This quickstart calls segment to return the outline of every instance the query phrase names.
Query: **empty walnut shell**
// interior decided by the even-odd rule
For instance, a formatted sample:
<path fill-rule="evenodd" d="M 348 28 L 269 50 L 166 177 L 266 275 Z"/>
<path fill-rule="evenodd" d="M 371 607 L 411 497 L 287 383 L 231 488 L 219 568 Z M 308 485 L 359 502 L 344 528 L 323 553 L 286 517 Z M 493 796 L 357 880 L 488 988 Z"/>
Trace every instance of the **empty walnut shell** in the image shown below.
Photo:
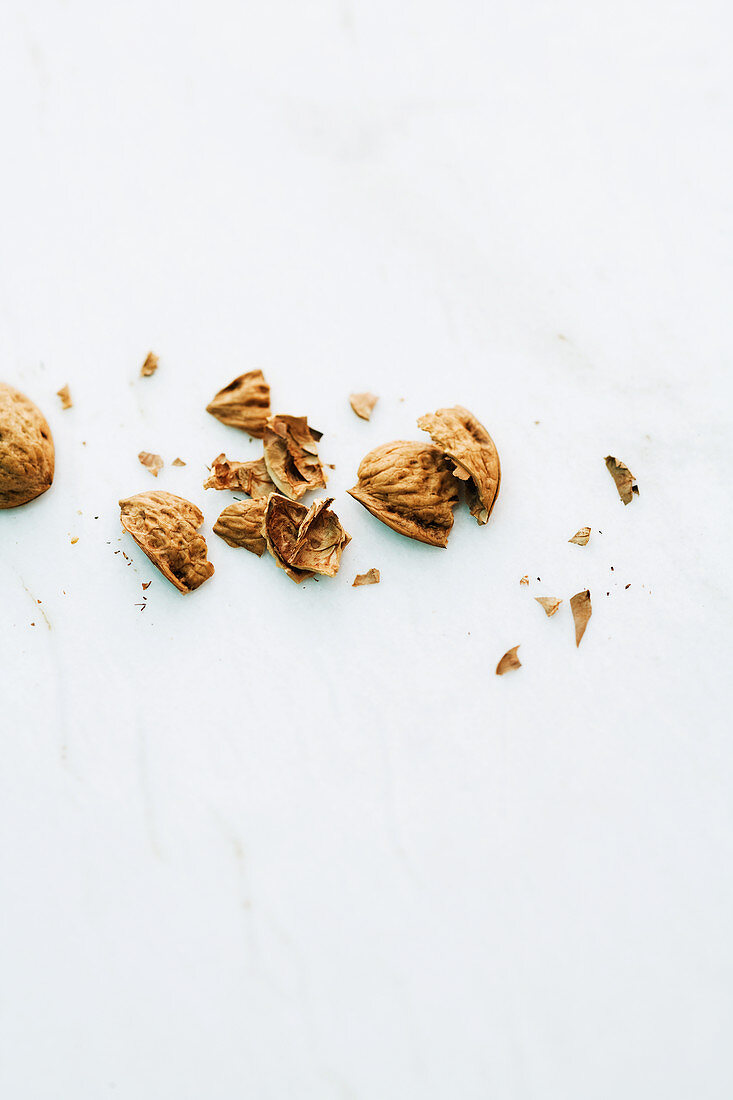
<path fill-rule="evenodd" d="M 348 492 L 375 516 L 398 533 L 431 545 L 445 547 L 454 521 L 453 509 L 458 499 L 457 486 L 451 463 L 438 448 L 419 442 L 396 441 L 379 447 L 366 455 L 359 466 L 358 484 Z"/>
<path fill-rule="evenodd" d="M 217 393 L 207 407 L 208 412 L 223 423 L 242 430 L 255 437 L 262 437 L 267 420 L 270 415 L 270 388 L 261 370 L 253 370 L 238 377 Z"/>
<path fill-rule="evenodd" d="M 322 437 L 322 433 L 308 426 L 307 418 L 287 415 L 276 415 L 268 420 L 263 438 L 264 458 L 268 474 L 281 493 L 293 500 L 299 500 L 306 492 L 326 486 L 326 478 L 318 454 L 317 443 Z"/>
<path fill-rule="evenodd" d="M 297 583 L 318 573 L 327 576 L 334 576 L 339 570 L 342 552 L 350 541 L 350 536 L 343 528 L 337 516 L 330 509 L 333 498 L 314 503 L 308 510 L 302 505 L 287 498 L 273 494 L 268 500 L 262 529 L 269 549 L 279 566 Z"/>
<path fill-rule="evenodd" d="M 34 403 L 22 393 L 7 385 L 0 383 L 0 509 L 9 509 L 26 503 L 44 493 L 52 484 L 54 475 L 55 453 L 51 432 L 46 419 Z"/>
<path fill-rule="evenodd" d="M 249 500 L 236 502 L 223 510 L 213 527 L 213 531 L 233 548 L 244 548 L 261 557 L 267 549 L 266 541 L 262 533 L 262 529 L 267 500 L 264 496 Z"/>
<path fill-rule="evenodd" d="M 214 567 L 207 559 L 207 547 L 204 537 L 197 532 L 204 518 L 200 510 L 189 501 L 164 491 L 142 492 L 120 501 L 122 526 L 135 540 L 146 555 L 168 580 L 184 593 L 195 590 L 214 573 Z"/>
<path fill-rule="evenodd" d="M 457 406 L 452 408 L 440 409 L 434 414 L 427 414 L 418 420 L 418 427 L 428 432 L 434 443 L 448 455 L 456 465 L 455 475 L 462 480 L 471 480 L 467 486 L 470 511 L 481 525 L 487 523 L 499 490 L 501 475 L 498 452 L 492 438 L 480 422 L 465 408 Z"/>

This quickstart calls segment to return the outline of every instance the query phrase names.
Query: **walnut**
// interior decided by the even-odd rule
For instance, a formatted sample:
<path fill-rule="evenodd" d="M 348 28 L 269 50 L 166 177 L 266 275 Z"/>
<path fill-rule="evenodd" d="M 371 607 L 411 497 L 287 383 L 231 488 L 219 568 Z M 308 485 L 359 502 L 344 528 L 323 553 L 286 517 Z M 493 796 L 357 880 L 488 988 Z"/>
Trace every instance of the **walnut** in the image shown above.
<path fill-rule="evenodd" d="M 517 650 L 521 646 L 517 645 L 508 650 L 499 661 L 496 668 L 496 675 L 502 676 L 508 671 L 521 667 L 521 662 L 517 655 Z"/>
<path fill-rule="evenodd" d="M 452 472 L 452 464 L 437 447 L 419 442 L 396 441 L 379 447 L 365 456 L 358 469 L 358 483 L 348 493 L 377 518 L 397 532 L 430 545 L 446 547 L 453 520 L 453 509 L 458 499 L 457 485 Z"/>
<path fill-rule="evenodd" d="M 208 412 L 223 423 L 242 430 L 253 436 L 261 438 L 270 412 L 270 389 L 261 370 L 254 370 L 240 376 L 216 394 L 207 407 Z"/>
<path fill-rule="evenodd" d="M 633 494 L 638 495 L 639 491 L 634 478 L 627 466 L 622 462 L 614 457 L 609 455 L 604 460 L 608 470 L 614 480 L 617 490 L 622 501 L 626 506 L 633 498 Z"/>
<path fill-rule="evenodd" d="M 277 488 L 270 478 L 263 458 L 245 462 L 240 462 L 227 459 L 225 454 L 221 454 L 212 461 L 211 475 L 204 483 L 204 489 L 230 490 L 241 491 L 252 497 L 266 497 Z"/>
<path fill-rule="evenodd" d="M 352 409 L 357 416 L 365 420 L 370 420 L 372 412 L 378 400 L 377 396 L 366 391 L 365 393 L 353 394 L 350 397 L 350 402 Z"/>
<path fill-rule="evenodd" d="M 267 546 L 262 530 L 267 500 L 264 496 L 257 498 L 233 503 L 223 510 L 213 527 L 213 531 L 233 548 L 245 548 L 260 557 L 265 553 Z"/>
<path fill-rule="evenodd" d="M 318 573 L 327 576 L 333 576 L 339 571 L 342 552 L 351 539 L 329 507 L 333 498 L 314 503 L 308 510 L 304 505 L 273 493 L 267 501 L 262 529 L 267 545 L 277 564 L 297 583 Z"/>
<path fill-rule="evenodd" d="M 189 592 L 197 588 L 213 574 L 215 568 L 207 559 L 207 548 L 205 540 L 197 531 L 203 522 L 203 516 L 199 509 L 189 501 L 164 491 L 152 491 L 141 493 L 120 501 L 122 526 L 132 536 L 143 551 L 164 576 L 182 592 Z"/>
<path fill-rule="evenodd" d="M 308 426 L 307 418 L 287 415 L 277 415 L 268 419 L 263 438 L 265 462 L 268 474 L 281 493 L 293 500 L 300 500 L 306 492 L 326 486 L 326 478 L 318 454 L 317 443 L 322 437 L 322 433 Z"/>
<path fill-rule="evenodd" d="M 487 523 L 499 490 L 501 475 L 498 452 L 492 438 L 480 422 L 465 408 L 458 406 L 452 408 L 440 409 L 434 414 L 427 414 L 418 420 L 418 427 L 428 432 L 434 443 L 456 463 L 455 476 L 461 480 L 472 482 L 467 487 L 470 511 L 481 525 Z"/>
<path fill-rule="evenodd" d="M 157 454 L 146 452 L 140 452 L 138 456 L 140 463 L 148 469 L 153 476 L 157 477 L 159 473 L 164 467 L 164 463 L 162 457 Z"/>
<path fill-rule="evenodd" d="M 156 373 L 159 363 L 158 356 L 151 351 L 148 354 L 141 368 L 140 375 L 142 377 L 149 377 Z"/>
<path fill-rule="evenodd" d="M 26 503 L 48 490 L 53 482 L 55 459 L 54 445 L 50 429 L 40 410 L 24 395 L 10 386 L 0 383 L 0 509 L 9 509 Z"/>
<path fill-rule="evenodd" d="M 592 613 L 591 599 L 589 590 L 584 590 L 571 597 L 570 601 L 570 605 L 573 616 L 575 629 L 576 647 L 579 646 Z"/>

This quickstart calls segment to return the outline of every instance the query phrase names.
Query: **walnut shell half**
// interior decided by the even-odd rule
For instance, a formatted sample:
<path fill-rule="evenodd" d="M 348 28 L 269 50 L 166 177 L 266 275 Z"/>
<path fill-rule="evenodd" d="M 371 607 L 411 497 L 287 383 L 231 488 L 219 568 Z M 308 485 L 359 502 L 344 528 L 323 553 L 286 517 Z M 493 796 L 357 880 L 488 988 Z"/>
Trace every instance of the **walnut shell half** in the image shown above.
<path fill-rule="evenodd" d="M 53 482 L 55 461 L 55 452 L 51 432 L 47 422 L 37 406 L 22 393 L 7 385 L 0 383 L 0 509 L 9 509 L 26 503 L 48 490 Z"/>
<path fill-rule="evenodd" d="M 245 548 L 260 557 L 264 554 L 267 548 L 266 541 L 262 533 L 262 528 L 267 500 L 264 496 L 248 500 L 235 502 L 223 510 L 213 527 L 213 531 L 230 546 L 236 548 Z"/>
<path fill-rule="evenodd" d="M 196 532 L 205 520 L 200 510 L 189 501 L 164 491 L 142 492 L 120 501 L 122 526 L 134 539 L 147 556 L 166 578 L 184 593 L 192 591 L 205 582 L 214 572 L 214 567 L 207 559 L 207 547 L 204 537 Z"/>
<path fill-rule="evenodd" d="M 267 503 L 262 531 L 269 549 L 279 566 L 297 583 L 311 577 L 316 573 L 327 576 L 334 576 L 339 570 L 342 552 L 350 541 L 350 536 L 343 528 L 337 516 L 330 509 L 333 497 L 315 503 L 308 509 L 299 503 L 273 493 Z"/>
<path fill-rule="evenodd" d="M 380 446 L 365 456 L 358 469 L 358 483 L 348 493 L 375 516 L 398 533 L 431 545 L 446 547 L 454 519 L 453 509 L 458 499 L 457 485 L 451 463 L 438 448 L 425 443 L 398 441 Z"/>
<path fill-rule="evenodd" d="M 470 511 L 481 525 L 487 523 L 499 490 L 501 474 L 498 452 L 490 435 L 472 413 L 459 405 L 452 408 L 439 409 L 433 414 L 427 414 L 418 420 L 418 427 L 428 432 L 434 442 L 456 465 L 455 476 L 462 480 L 470 480 L 471 484 L 467 486 Z"/>
<path fill-rule="evenodd" d="M 308 426 L 307 418 L 281 414 L 270 418 L 263 435 L 264 458 L 268 474 L 281 493 L 293 500 L 300 500 L 306 492 L 325 487 L 326 479 L 318 454 L 317 443 L 322 437 L 322 433 Z"/>
<path fill-rule="evenodd" d="M 238 377 L 217 393 L 207 407 L 207 411 L 224 424 L 240 429 L 255 437 L 262 437 L 267 420 L 270 415 L 270 388 L 264 377 L 262 371 L 258 369 L 246 373 Z"/>

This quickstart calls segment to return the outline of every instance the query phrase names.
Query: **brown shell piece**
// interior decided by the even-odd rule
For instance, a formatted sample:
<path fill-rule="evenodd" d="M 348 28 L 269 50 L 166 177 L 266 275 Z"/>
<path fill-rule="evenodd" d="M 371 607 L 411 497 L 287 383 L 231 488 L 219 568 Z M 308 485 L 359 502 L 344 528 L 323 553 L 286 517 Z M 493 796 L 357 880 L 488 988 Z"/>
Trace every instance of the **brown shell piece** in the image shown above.
<path fill-rule="evenodd" d="M 164 491 L 151 491 L 141 493 L 120 501 L 122 526 L 134 539 L 147 556 L 166 578 L 182 592 L 189 592 L 199 587 L 214 573 L 214 567 L 207 559 L 207 547 L 204 537 L 197 533 L 204 519 L 200 510 L 189 501 Z"/>
<path fill-rule="evenodd" d="M 318 455 L 317 443 L 322 437 L 322 433 L 308 426 L 307 418 L 287 415 L 276 415 L 268 420 L 263 439 L 265 463 L 268 475 L 282 494 L 294 500 L 300 500 L 306 492 L 326 486 L 326 477 Z"/>
<path fill-rule="evenodd" d="M 521 585 L 519 586 L 529 586 L 530 581 L 528 575 L 524 575 L 520 580 L 519 584 Z"/>
<path fill-rule="evenodd" d="M 62 409 L 65 410 L 69 409 L 73 407 L 73 401 L 72 401 L 68 384 L 62 387 L 57 393 L 57 395 L 61 400 Z"/>
<path fill-rule="evenodd" d="M 148 354 L 141 368 L 140 373 L 141 377 L 149 377 L 156 373 L 159 362 L 158 356 L 151 351 Z"/>
<path fill-rule="evenodd" d="M 436 446 L 440 447 L 456 464 L 455 476 L 462 480 L 470 479 L 472 484 L 468 488 L 468 499 L 470 510 L 480 525 L 487 523 L 498 494 L 501 477 L 500 462 L 496 447 L 488 432 L 472 413 L 459 405 L 452 408 L 439 409 L 436 413 L 422 416 L 417 422 L 420 429 L 428 432 Z"/>
<path fill-rule="evenodd" d="M 35 404 L 23 394 L 8 385 L 0 383 L 0 509 L 9 509 L 26 503 L 48 490 L 53 482 L 55 461 L 55 452 L 51 432 L 45 418 Z"/>
<path fill-rule="evenodd" d="M 236 502 L 223 509 L 212 530 L 231 547 L 244 548 L 260 557 L 264 554 L 267 548 L 266 541 L 262 533 L 262 528 L 267 501 L 263 496 L 259 498 Z"/>
<path fill-rule="evenodd" d="M 182 467 L 186 466 L 186 462 L 179 457 L 175 458 L 171 465 L 174 467 Z"/>
<path fill-rule="evenodd" d="M 207 411 L 224 424 L 240 429 L 255 437 L 261 438 L 270 413 L 270 388 L 264 377 L 262 371 L 258 369 L 246 373 L 238 377 L 217 393 L 207 407 Z"/>
<path fill-rule="evenodd" d="M 354 587 L 377 584 L 379 584 L 381 579 L 380 571 L 375 568 L 370 568 L 366 573 L 356 575 L 352 585 Z"/>
<path fill-rule="evenodd" d="M 575 629 L 576 647 L 579 646 L 592 613 L 591 599 L 589 590 L 584 590 L 571 597 L 570 601 L 570 605 L 573 616 Z"/>
<path fill-rule="evenodd" d="M 294 582 L 299 583 L 312 577 L 313 573 L 290 565 L 287 559 L 291 556 L 298 538 L 299 527 L 308 510 L 302 505 L 283 496 L 272 494 L 267 500 L 262 530 L 268 548 L 278 566 L 283 569 Z"/>
<path fill-rule="evenodd" d="M 458 499 L 458 491 L 450 462 L 438 448 L 421 442 L 397 441 L 380 446 L 365 456 L 358 469 L 358 483 L 348 493 L 366 508 L 370 513 L 400 534 L 434 546 L 446 547 L 454 519 L 453 509 Z"/>
<path fill-rule="evenodd" d="M 329 508 L 332 498 L 317 502 L 307 509 L 302 505 L 287 498 L 273 494 L 267 501 L 262 529 L 269 549 L 278 564 L 297 583 L 318 573 L 327 576 L 334 576 L 338 571 L 343 550 L 350 541 L 350 537 L 341 525 L 336 515 Z"/>
<path fill-rule="evenodd" d="M 535 599 L 545 611 L 547 617 L 552 617 L 557 611 L 563 600 L 553 597 L 535 597 Z"/>
<path fill-rule="evenodd" d="M 625 506 L 632 501 L 633 494 L 638 494 L 638 487 L 635 482 L 635 479 L 626 465 L 622 462 L 611 455 L 605 457 L 605 463 L 608 470 L 613 478 L 620 497 Z"/>
<path fill-rule="evenodd" d="M 212 463 L 210 476 L 204 483 L 204 489 L 231 490 L 243 492 L 252 497 L 265 497 L 278 490 L 267 473 L 264 458 L 243 462 L 228 460 L 225 454 L 220 454 Z"/>
<path fill-rule="evenodd" d="M 502 657 L 496 667 L 496 675 L 500 676 L 511 670 L 521 667 L 521 662 L 517 655 L 517 650 L 521 646 L 517 645 L 508 650 Z"/>
<path fill-rule="evenodd" d="M 575 544 L 581 546 L 587 545 L 589 541 L 591 533 L 591 527 L 585 527 L 578 530 L 573 537 L 568 540 L 569 543 Z"/>
<path fill-rule="evenodd" d="M 378 400 L 378 396 L 368 392 L 355 394 L 350 394 L 350 404 L 355 414 L 363 420 L 369 421 L 373 410 Z"/>
<path fill-rule="evenodd" d="M 334 498 L 327 498 L 311 505 L 300 524 L 297 540 L 289 563 L 312 572 L 331 577 L 336 575 L 339 570 L 342 552 L 351 540 L 350 536 L 344 529 L 335 513 L 329 510 Z"/>
<path fill-rule="evenodd" d="M 148 469 L 153 476 L 157 477 L 159 473 L 164 467 L 163 459 L 160 455 L 146 452 L 140 452 L 138 456 L 140 463 Z"/>

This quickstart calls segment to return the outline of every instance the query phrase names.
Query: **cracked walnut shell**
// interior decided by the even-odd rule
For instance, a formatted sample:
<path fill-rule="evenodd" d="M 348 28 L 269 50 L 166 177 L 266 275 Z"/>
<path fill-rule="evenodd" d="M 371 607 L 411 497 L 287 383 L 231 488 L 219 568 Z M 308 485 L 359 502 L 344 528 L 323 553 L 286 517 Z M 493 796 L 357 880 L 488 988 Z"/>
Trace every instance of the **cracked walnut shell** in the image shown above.
<path fill-rule="evenodd" d="M 318 454 L 317 443 L 322 437 L 322 433 L 308 426 L 307 418 L 287 415 L 276 415 L 268 420 L 263 438 L 264 458 L 267 472 L 279 491 L 292 500 L 300 500 L 306 492 L 325 487 L 326 479 Z"/>
<path fill-rule="evenodd" d="M 445 547 L 454 521 L 453 509 L 458 499 L 457 485 L 450 462 L 438 448 L 421 442 L 396 441 L 377 448 L 365 456 L 358 469 L 358 483 L 348 493 L 377 518 L 400 534 L 431 545 Z"/>
<path fill-rule="evenodd" d="M 204 537 L 197 533 L 205 518 L 200 510 L 189 501 L 165 491 L 142 492 L 120 501 L 122 526 L 134 539 L 147 556 L 166 578 L 184 593 L 192 591 L 205 582 L 214 572 L 214 567 L 207 559 L 207 547 Z"/>
<path fill-rule="evenodd" d="M 350 541 L 350 536 L 343 528 L 337 516 L 330 509 L 333 497 L 315 503 L 309 508 L 285 497 L 274 494 L 267 501 L 262 529 L 269 550 L 278 565 L 297 583 L 310 578 L 316 573 L 327 576 L 334 576 L 339 570 L 342 552 Z"/>
<path fill-rule="evenodd" d="M 267 497 L 257 497 L 252 500 L 239 500 L 225 508 L 214 525 L 214 533 L 231 546 L 242 547 L 261 558 L 267 548 L 267 543 L 262 532 L 262 524 L 264 520 Z"/>
<path fill-rule="evenodd" d="M 213 460 L 209 477 L 203 484 L 204 489 L 230 490 L 241 491 L 252 497 L 267 497 L 272 492 L 276 491 L 276 486 L 269 477 L 263 458 L 244 462 L 228 460 L 223 452 Z"/>
<path fill-rule="evenodd" d="M 435 414 L 426 414 L 418 420 L 418 427 L 428 432 L 434 442 L 456 465 L 455 476 L 466 482 L 470 511 L 480 525 L 487 523 L 498 494 L 501 477 L 500 462 L 496 447 L 488 432 L 472 413 L 459 405 L 452 408 L 439 409 Z"/>
<path fill-rule="evenodd" d="M 34 403 L 22 393 L 0 382 L 0 509 L 9 509 L 26 503 L 48 490 L 53 482 L 55 462 L 55 452 L 51 432 L 46 419 Z"/>
<path fill-rule="evenodd" d="M 255 437 L 261 438 L 270 413 L 270 388 L 264 377 L 262 371 L 258 369 L 246 373 L 238 377 L 217 393 L 207 407 L 207 411 L 224 424 L 240 429 Z"/>

